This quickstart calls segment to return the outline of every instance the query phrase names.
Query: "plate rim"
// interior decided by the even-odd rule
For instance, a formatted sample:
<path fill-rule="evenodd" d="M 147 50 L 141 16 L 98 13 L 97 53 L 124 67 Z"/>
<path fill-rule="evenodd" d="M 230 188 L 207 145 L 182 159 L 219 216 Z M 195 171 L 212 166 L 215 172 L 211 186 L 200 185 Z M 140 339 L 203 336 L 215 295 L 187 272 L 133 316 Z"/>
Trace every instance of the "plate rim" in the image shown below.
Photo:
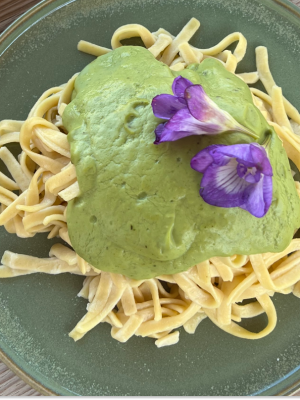
<path fill-rule="evenodd" d="M 31 377 L 29 373 L 28 373 L 19 366 L 0 348 L 0 360 L 14 373 L 27 384 L 30 386 L 42 395 L 47 396 L 59 396 L 60 394 L 48 388 L 37 380 Z M 19 17 L 0 34 L 0 45 L 19 27 L 38 12 L 50 4 L 55 2 L 58 0 L 42 0 Z M 299 18 L 299 25 L 300 23 L 300 6 L 298 7 L 288 0 L 272 0 L 272 2 L 284 8 Z M 276 396 L 291 396 L 297 392 L 300 388 L 300 379 L 299 379 L 283 390 L 277 393 Z M 76 1 L 76 0 L 66 1 L 66 3 Z M 258 0 L 263 2 L 266 0 Z"/>

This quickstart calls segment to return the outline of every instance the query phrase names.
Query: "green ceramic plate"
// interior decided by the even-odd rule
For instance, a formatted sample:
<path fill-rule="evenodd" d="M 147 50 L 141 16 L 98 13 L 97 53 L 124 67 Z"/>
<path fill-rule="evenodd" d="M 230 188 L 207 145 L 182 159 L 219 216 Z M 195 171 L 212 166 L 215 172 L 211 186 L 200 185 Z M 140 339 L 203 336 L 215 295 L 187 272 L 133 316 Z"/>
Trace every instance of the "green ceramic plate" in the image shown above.
<path fill-rule="evenodd" d="M 111 339 L 109 327 L 102 323 L 76 344 L 67 334 L 85 313 L 86 301 L 76 297 L 83 279 L 72 275 L 52 276 L 38 274 L 0 281 L 0 336 L 1 358 L 41 392 L 65 395 L 211 395 L 290 394 L 298 387 L 300 378 L 300 300 L 292 296 L 277 295 L 274 300 L 278 314 L 278 324 L 274 332 L 260 341 L 248 341 L 230 336 L 206 320 L 200 325 L 195 335 L 189 335 L 182 331 L 179 344 L 161 349 L 156 348 L 152 339 L 133 338 L 125 345 Z M 109 47 L 112 33 L 120 25 L 128 23 L 141 23 L 153 31 L 162 26 L 176 34 L 192 16 L 199 18 L 202 25 L 192 42 L 201 47 L 210 47 L 232 31 L 241 31 L 249 41 L 247 56 L 239 69 L 251 72 L 254 68 L 254 46 L 266 45 L 270 51 L 270 63 L 276 82 L 283 87 L 286 97 L 300 109 L 300 14 L 298 9 L 285 1 L 259 0 L 139 0 L 45 0 L 16 22 L 0 38 L 0 119 L 24 119 L 37 97 L 48 87 L 66 82 L 75 72 L 79 71 L 94 58 L 78 52 L 76 48 L 79 38 Z M 51 243 L 42 235 L 25 241 L 0 229 L 0 254 L 7 250 L 39 256 L 47 256 Z M 251 329 L 258 330 L 266 323 L 264 316 L 244 324 Z"/>

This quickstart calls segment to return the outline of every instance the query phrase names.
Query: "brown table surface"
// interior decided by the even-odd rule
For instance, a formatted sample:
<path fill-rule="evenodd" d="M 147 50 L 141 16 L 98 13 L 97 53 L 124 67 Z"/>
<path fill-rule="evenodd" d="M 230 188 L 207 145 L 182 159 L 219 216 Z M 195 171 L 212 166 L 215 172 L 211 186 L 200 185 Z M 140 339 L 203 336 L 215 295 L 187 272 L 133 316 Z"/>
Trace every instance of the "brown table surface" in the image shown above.
<path fill-rule="evenodd" d="M 40 394 L 30 387 L 24 382 L 19 378 L 11 371 L 0 360 L 0 396 L 39 396 Z M 39 2 L 41 0 L 0 0 L 0 33 L 14 21 L 18 17 L 30 8 Z M 300 0 L 291 0 L 294 4 L 300 7 Z M 296 396 L 300 396 L 300 390 L 294 395 Z"/>

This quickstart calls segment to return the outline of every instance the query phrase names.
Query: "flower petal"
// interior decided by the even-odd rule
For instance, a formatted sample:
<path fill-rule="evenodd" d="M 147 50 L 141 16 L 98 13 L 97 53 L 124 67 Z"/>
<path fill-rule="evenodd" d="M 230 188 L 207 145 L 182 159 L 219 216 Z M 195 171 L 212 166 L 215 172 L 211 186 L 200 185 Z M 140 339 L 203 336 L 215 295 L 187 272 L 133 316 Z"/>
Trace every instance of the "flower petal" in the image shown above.
<path fill-rule="evenodd" d="M 167 135 L 168 138 L 167 129 L 165 127 L 166 123 L 164 123 L 159 125 L 158 125 L 155 130 L 156 140 L 155 138 L 154 144 L 158 144 L 160 143 L 163 136 L 163 135 Z M 170 133 L 173 134 L 172 130 Z"/>
<path fill-rule="evenodd" d="M 237 207 L 244 203 L 244 198 L 243 194 L 245 189 L 250 185 L 247 182 L 238 176 L 236 171 L 237 163 L 233 158 L 227 165 L 220 166 L 214 165 L 209 166 L 204 173 L 201 183 L 200 195 L 207 203 L 212 205 L 226 208 L 233 207 Z"/>
<path fill-rule="evenodd" d="M 261 179 L 262 175 L 261 172 L 254 167 L 252 168 L 256 170 L 255 172 L 249 172 L 242 178 L 245 179 L 248 183 L 252 183 L 254 184 L 258 183 Z"/>
<path fill-rule="evenodd" d="M 240 178 L 243 178 L 247 172 L 247 168 L 244 164 L 238 163 L 237 168 L 237 173 Z"/>
<path fill-rule="evenodd" d="M 180 139 L 191 135 L 190 134 L 189 132 L 181 131 L 176 131 L 168 129 L 167 124 L 168 123 L 166 123 L 158 125 L 155 131 L 156 139 L 153 144 L 159 144 L 165 142 L 169 142 L 176 141 Z"/>
<path fill-rule="evenodd" d="M 235 157 L 239 163 L 241 163 L 248 167 L 259 167 L 260 171 L 265 175 L 273 176 L 273 174 L 271 165 L 267 154 L 265 148 L 257 143 L 253 143 L 249 144 L 239 144 L 227 146 L 217 149 L 217 152 L 225 155 L 229 157 Z"/>
<path fill-rule="evenodd" d="M 271 176 L 264 176 L 258 183 L 254 185 L 250 185 L 246 190 L 244 194 L 244 203 L 241 207 L 249 212 L 256 217 L 259 218 L 263 217 L 269 209 L 272 202 L 273 189 L 272 178 Z"/>
<path fill-rule="evenodd" d="M 206 121 L 215 118 L 221 119 L 225 121 L 222 114 L 219 112 L 221 111 L 217 105 L 207 96 L 202 86 L 200 85 L 194 85 L 187 88 L 185 92 L 185 97 L 189 109 L 194 118 L 198 119 L 200 121 Z"/>
<path fill-rule="evenodd" d="M 265 203 L 264 199 L 263 186 L 264 181 L 262 178 L 258 183 L 250 185 L 248 187 L 244 192 L 243 201 L 244 199 L 244 204 L 240 206 L 242 208 L 246 210 L 256 217 L 259 218 L 263 217 L 265 214 Z"/>
<path fill-rule="evenodd" d="M 191 86 L 193 85 L 193 83 L 187 79 L 182 77 L 183 76 L 178 76 L 178 77 L 174 79 L 172 86 L 172 90 L 176 97 L 184 98 L 184 94 L 186 89 Z"/>
<path fill-rule="evenodd" d="M 247 167 L 253 167 L 256 165 L 252 155 L 251 149 L 251 145 L 247 144 L 237 144 L 235 145 L 223 146 L 215 150 L 215 152 L 220 153 L 224 155 L 232 158 L 236 158 L 238 162 L 243 164 Z"/>
<path fill-rule="evenodd" d="M 175 141 L 181 138 L 181 137 L 195 135 L 211 134 L 215 134 L 220 133 L 219 126 L 209 123 L 200 122 L 191 115 L 188 109 L 181 109 L 167 122 L 166 127 L 170 130 L 174 131 L 174 133 L 178 132 L 182 132 L 186 133 L 183 136 L 174 138 Z"/>
<path fill-rule="evenodd" d="M 162 94 L 153 98 L 152 103 L 152 107 L 154 115 L 158 118 L 165 119 L 169 120 L 175 113 L 181 109 L 186 108 L 186 103 L 184 99 L 180 99 L 175 96 L 167 94 Z"/>
<path fill-rule="evenodd" d="M 198 172 L 203 173 L 204 173 L 207 168 L 212 164 L 214 160 L 212 156 L 210 154 L 210 150 L 209 148 L 205 148 L 194 156 L 192 159 L 190 164 L 192 168 Z"/>
<path fill-rule="evenodd" d="M 209 122 L 219 126 L 219 132 L 232 131 L 236 131 L 245 133 L 256 138 L 257 138 L 257 135 L 238 123 L 229 113 L 222 109 L 218 107 L 218 105 L 207 96 L 202 86 L 200 85 L 192 85 L 185 90 L 185 97 L 190 112 L 194 117 L 200 121 L 205 122 Z"/>
<path fill-rule="evenodd" d="M 273 185 L 272 176 L 267 176 L 266 174 L 263 178 L 263 188 L 265 207 L 265 214 L 266 214 L 270 207 L 272 202 L 273 192 Z"/>
<path fill-rule="evenodd" d="M 214 163 L 217 165 L 222 166 L 220 165 L 225 165 L 230 161 L 231 157 L 226 156 L 228 155 L 221 154 L 223 153 L 219 151 L 219 149 L 224 146 L 225 148 L 226 146 L 221 144 L 219 145 L 213 145 L 209 146 L 210 150 L 210 153 L 214 160 Z"/>
<path fill-rule="evenodd" d="M 261 172 L 265 175 L 272 176 L 273 174 L 272 167 L 268 158 L 267 153 L 264 147 L 256 143 L 252 143 L 250 148 L 252 157 L 255 163 L 260 165 L 261 168 Z"/>

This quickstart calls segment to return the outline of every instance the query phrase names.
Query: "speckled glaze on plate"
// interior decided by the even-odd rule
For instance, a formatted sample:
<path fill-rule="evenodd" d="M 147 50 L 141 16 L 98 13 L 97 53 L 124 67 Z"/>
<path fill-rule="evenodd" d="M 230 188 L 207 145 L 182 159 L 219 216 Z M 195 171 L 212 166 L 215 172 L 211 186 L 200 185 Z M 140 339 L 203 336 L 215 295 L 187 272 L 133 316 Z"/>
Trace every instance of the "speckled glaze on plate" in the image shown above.
<path fill-rule="evenodd" d="M 300 300 L 291 295 L 276 295 L 274 300 L 278 315 L 278 323 L 274 332 L 260 341 L 248 341 L 230 336 L 216 327 L 207 319 L 201 323 L 195 335 L 189 335 L 181 330 L 180 341 L 177 345 L 160 349 L 156 348 L 152 339 L 133 338 L 125 345 L 111 339 L 109 325 L 101 324 L 75 344 L 68 334 L 85 312 L 86 301 L 76 297 L 84 278 L 70 275 L 52 276 L 37 274 L 0 281 L 0 357 L 20 376 L 44 394 L 74 395 L 216 395 L 290 394 L 300 386 Z M 201 47 L 210 47 L 232 31 L 241 31 L 249 41 L 247 55 L 238 70 L 254 71 L 254 48 L 258 45 L 265 45 L 269 48 L 271 69 L 278 85 L 282 86 L 287 98 L 300 109 L 300 11 L 287 1 L 255 0 L 59 0 L 45 0 L 35 7 L 14 23 L 0 38 L 0 119 L 25 119 L 36 99 L 47 88 L 64 82 L 95 58 L 78 52 L 76 48 L 79 38 L 109 47 L 112 33 L 118 26 L 128 23 L 141 23 L 153 31 L 161 26 L 176 34 L 193 15 L 203 24 L 191 43 Z M 6 250 L 46 257 L 53 241 L 49 241 L 42 235 L 26 240 L 7 233 L 0 228 L 0 255 Z M 267 321 L 262 316 L 244 323 L 245 327 L 255 330 L 261 329 Z"/>

